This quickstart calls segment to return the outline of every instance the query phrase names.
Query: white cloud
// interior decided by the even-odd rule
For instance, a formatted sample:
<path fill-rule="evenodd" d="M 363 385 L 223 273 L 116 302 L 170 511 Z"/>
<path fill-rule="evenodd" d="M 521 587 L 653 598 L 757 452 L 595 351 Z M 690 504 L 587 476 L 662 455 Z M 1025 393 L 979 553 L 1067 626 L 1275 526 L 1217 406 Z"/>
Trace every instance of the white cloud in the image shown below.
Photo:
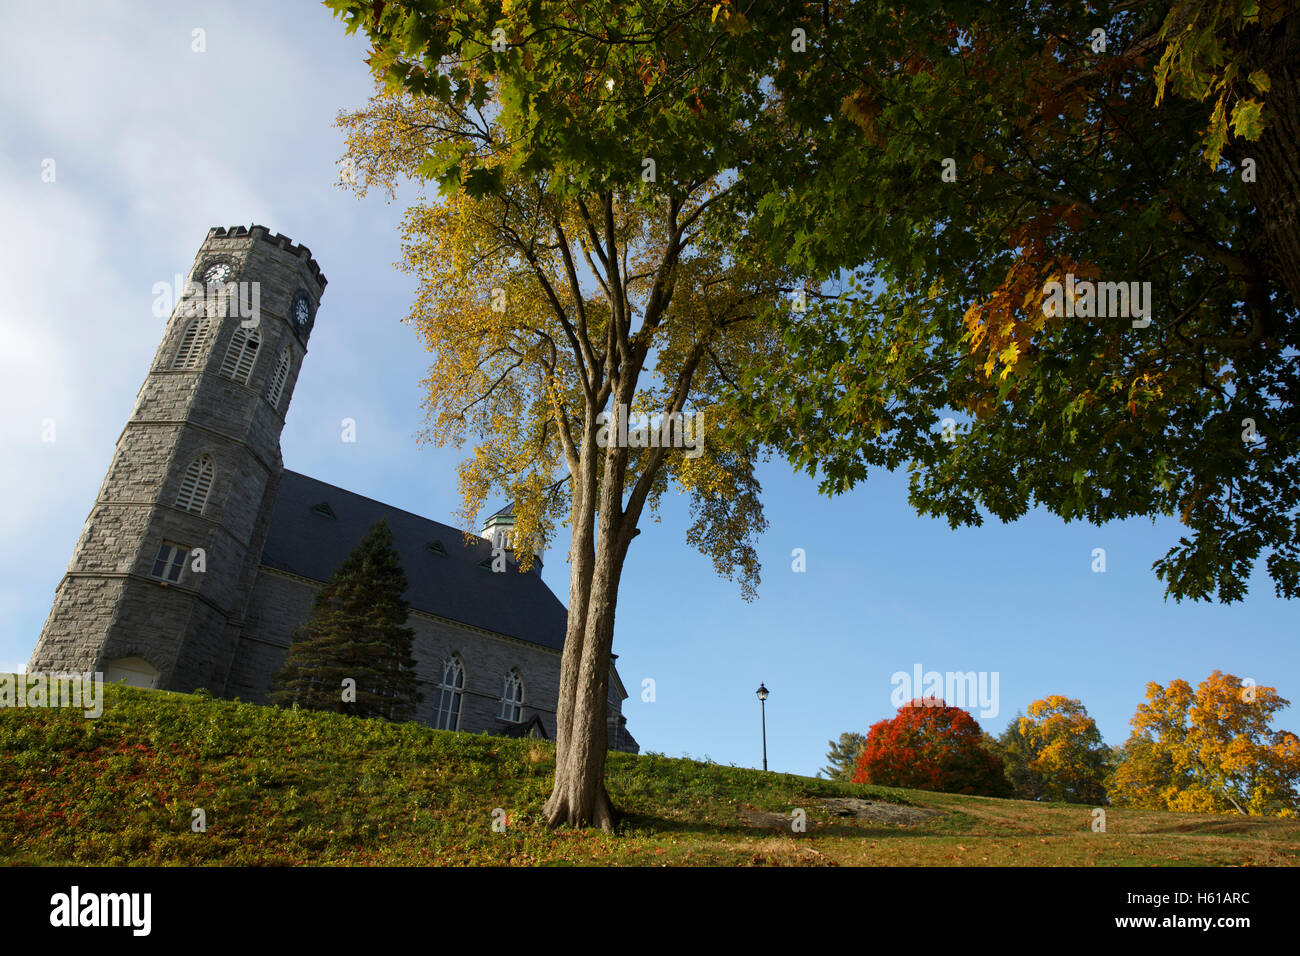
<path fill-rule="evenodd" d="M 0 204 L 7 226 L 0 235 L 0 471 L 0 542 L 0 576 L 14 587 L 0 596 L 0 662 L 26 661 L 160 338 L 163 322 L 152 314 L 153 284 L 186 272 L 208 227 L 259 222 L 288 235 L 320 205 L 356 203 L 329 190 L 343 139 L 329 124 L 337 108 L 357 104 L 370 87 L 357 45 L 318 5 L 217 4 L 187 9 L 165 5 L 40 3 L 9 9 L 0 39 Z M 207 53 L 191 52 L 191 30 L 206 29 Z M 54 182 L 42 182 L 42 159 L 54 158 Z M 42 422 L 54 421 L 55 442 L 42 442 Z M 321 47 L 333 47 L 329 57 L 312 56 Z"/>

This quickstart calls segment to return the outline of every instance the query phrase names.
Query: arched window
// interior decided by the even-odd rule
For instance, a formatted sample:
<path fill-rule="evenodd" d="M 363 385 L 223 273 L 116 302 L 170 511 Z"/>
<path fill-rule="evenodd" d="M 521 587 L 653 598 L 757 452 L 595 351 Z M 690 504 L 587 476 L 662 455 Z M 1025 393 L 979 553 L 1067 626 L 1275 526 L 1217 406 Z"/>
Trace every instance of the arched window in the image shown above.
<path fill-rule="evenodd" d="M 458 730 L 460 725 L 463 692 L 465 683 L 464 670 L 460 660 L 455 654 L 444 660 L 437 712 L 436 711 L 434 728 L 446 730 Z"/>
<path fill-rule="evenodd" d="M 271 378 L 268 400 L 272 407 L 278 409 L 279 405 L 287 379 L 291 362 L 291 353 L 287 346 L 282 350 L 276 367 Z"/>
<path fill-rule="evenodd" d="M 524 688 L 522 679 L 517 671 L 513 670 L 505 675 L 500 714 L 502 719 L 516 723 L 521 722 L 523 714 Z"/>
<path fill-rule="evenodd" d="M 247 384 L 252 371 L 261 337 L 259 329 L 255 327 L 250 329 L 245 328 L 241 325 L 234 333 L 221 367 L 221 374 L 241 384 Z"/>
<path fill-rule="evenodd" d="M 205 314 L 191 320 L 184 332 L 172 365 L 172 369 L 194 369 L 198 367 L 207 344 L 212 322 Z"/>
<path fill-rule="evenodd" d="M 211 456 L 204 455 L 190 464 L 184 476 L 175 503 L 178 508 L 199 514 L 203 512 L 213 481 L 215 469 Z"/>

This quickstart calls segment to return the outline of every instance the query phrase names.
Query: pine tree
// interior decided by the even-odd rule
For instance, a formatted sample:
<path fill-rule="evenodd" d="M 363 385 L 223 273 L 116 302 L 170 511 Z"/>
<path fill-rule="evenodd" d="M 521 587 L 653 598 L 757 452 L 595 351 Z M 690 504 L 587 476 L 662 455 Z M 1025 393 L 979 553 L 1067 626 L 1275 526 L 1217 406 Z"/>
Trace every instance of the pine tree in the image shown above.
<path fill-rule="evenodd" d="M 284 667 L 276 677 L 270 697 L 277 704 L 399 721 L 410 720 L 421 697 L 416 688 L 412 650 L 413 630 L 404 626 L 409 610 L 403 597 L 408 581 L 386 522 L 381 519 L 367 533 L 318 594 L 307 621 L 296 630 Z"/>
<path fill-rule="evenodd" d="M 828 741 L 829 750 L 827 756 L 829 764 L 820 771 L 831 779 L 849 781 L 855 773 L 859 755 L 866 741 L 865 736 L 852 732 L 841 733 L 839 741 Z"/>

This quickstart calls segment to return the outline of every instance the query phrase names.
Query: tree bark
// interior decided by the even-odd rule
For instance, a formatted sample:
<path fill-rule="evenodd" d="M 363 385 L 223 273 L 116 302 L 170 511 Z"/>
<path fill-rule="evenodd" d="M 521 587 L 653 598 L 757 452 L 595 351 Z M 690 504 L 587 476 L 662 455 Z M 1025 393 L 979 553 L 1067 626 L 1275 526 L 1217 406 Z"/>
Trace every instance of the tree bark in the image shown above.
<path fill-rule="evenodd" d="M 573 697 L 568 703 L 569 732 L 562 752 L 557 746 L 557 763 L 554 789 L 545 809 L 547 820 L 552 826 L 564 823 L 577 827 L 596 826 L 608 830 L 614 826 L 614 811 L 604 786 L 607 745 L 606 717 L 610 662 L 617 588 L 618 572 L 608 548 L 598 548 L 585 629 L 582 636 Z"/>
<path fill-rule="evenodd" d="M 609 831 L 614 826 L 614 810 L 603 782 L 607 751 L 607 704 L 611 655 L 618 590 L 629 535 L 625 534 L 626 521 L 622 511 L 622 470 L 613 464 L 626 455 L 625 450 L 612 448 L 602 484 L 597 534 L 593 550 L 590 487 L 574 508 L 584 516 L 585 532 L 575 522 L 574 547 L 584 563 L 572 573 L 570 620 L 562 661 L 560 700 L 557 709 L 557 761 L 553 791 L 543 810 L 550 826 L 566 823 L 575 827 L 597 826 Z M 581 576 L 587 580 L 585 589 L 576 583 Z M 584 454 L 584 465 L 593 455 Z"/>
<path fill-rule="evenodd" d="M 1297 157 L 1300 146 L 1300 14 L 1292 11 L 1280 22 L 1255 36 L 1248 47 L 1247 70 L 1263 69 L 1270 79 L 1271 89 L 1262 98 L 1265 104 L 1267 127 L 1258 142 L 1241 142 L 1238 148 L 1240 156 L 1256 158 L 1258 185 L 1250 189 L 1261 215 L 1272 256 L 1272 271 L 1291 296 L 1293 303 L 1300 305 L 1300 162 Z"/>
<path fill-rule="evenodd" d="M 557 703 L 557 771 L 561 755 L 566 753 L 572 732 L 572 719 L 586 626 L 588 597 L 590 593 L 594 554 L 593 542 L 595 487 L 595 465 L 593 457 L 584 449 L 580 457 L 578 472 L 572 483 L 569 609 L 561 665 L 559 696 Z"/>

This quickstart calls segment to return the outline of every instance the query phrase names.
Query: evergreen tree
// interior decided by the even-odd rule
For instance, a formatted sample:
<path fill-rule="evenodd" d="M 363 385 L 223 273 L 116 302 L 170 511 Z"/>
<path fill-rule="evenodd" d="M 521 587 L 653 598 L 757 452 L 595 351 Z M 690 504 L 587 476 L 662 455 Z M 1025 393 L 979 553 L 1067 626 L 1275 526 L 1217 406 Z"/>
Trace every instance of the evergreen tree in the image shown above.
<path fill-rule="evenodd" d="M 855 772 L 858 757 L 866 741 L 865 736 L 854 732 L 845 732 L 840 735 L 839 741 L 828 741 L 829 750 L 827 754 L 828 765 L 821 770 L 832 780 L 850 781 Z"/>
<path fill-rule="evenodd" d="M 381 519 L 369 530 L 349 557 L 341 564 L 317 596 L 307 621 L 296 632 L 284 667 L 275 679 L 270 697 L 277 704 L 399 721 L 410 720 L 421 697 L 416 688 L 412 650 L 413 630 L 405 626 L 409 608 L 403 597 L 408 581 L 386 522 Z"/>
<path fill-rule="evenodd" d="M 1039 800 L 1043 798 L 1042 782 L 1039 775 L 1030 770 L 1029 765 L 1034 756 L 1032 749 L 1021 728 L 1020 721 L 1024 715 L 1018 713 L 1011 721 L 996 742 L 995 752 L 1002 758 L 1007 779 L 1011 787 L 1015 798 L 1025 800 Z"/>

